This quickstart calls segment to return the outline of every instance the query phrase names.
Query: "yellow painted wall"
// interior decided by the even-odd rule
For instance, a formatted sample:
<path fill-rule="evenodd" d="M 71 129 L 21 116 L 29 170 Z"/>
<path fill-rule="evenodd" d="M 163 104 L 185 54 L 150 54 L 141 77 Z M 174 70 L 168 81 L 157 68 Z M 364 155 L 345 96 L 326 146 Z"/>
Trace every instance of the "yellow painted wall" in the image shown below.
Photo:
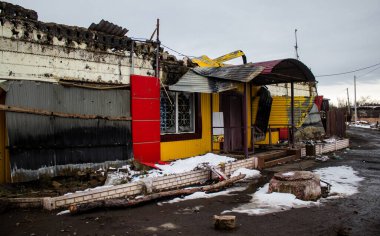
<path fill-rule="evenodd" d="M 210 105 L 211 99 L 210 94 L 201 94 L 201 102 L 202 124 L 202 138 L 200 139 L 188 140 L 168 142 L 161 142 L 161 161 L 168 161 L 200 155 L 207 153 L 211 151 L 211 118 Z"/>
<path fill-rule="evenodd" d="M 278 143 L 279 139 L 279 131 L 273 131 L 271 132 L 272 144 L 274 144 Z M 258 145 L 266 144 L 270 144 L 269 139 L 269 132 L 267 132 L 266 135 L 265 140 L 257 142 L 254 143 L 256 144 L 260 144 Z"/>

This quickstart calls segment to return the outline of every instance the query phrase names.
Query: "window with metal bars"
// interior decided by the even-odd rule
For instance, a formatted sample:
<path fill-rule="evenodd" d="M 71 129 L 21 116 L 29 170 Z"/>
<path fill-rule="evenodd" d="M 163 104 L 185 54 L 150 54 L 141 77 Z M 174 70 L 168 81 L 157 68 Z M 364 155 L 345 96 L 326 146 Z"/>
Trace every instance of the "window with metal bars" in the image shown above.
<path fill-rule="evenodd" d="M 194 123 L 195 118 L 194 105 L 194 93 L 166 91 L 168 92 L 161 91 L 161 103 L 160 108 L 161 120 L 160 124 L 161 128 L 161 134 L 173 134 L 190 133 L 195 132 L 195 127 Z"/>

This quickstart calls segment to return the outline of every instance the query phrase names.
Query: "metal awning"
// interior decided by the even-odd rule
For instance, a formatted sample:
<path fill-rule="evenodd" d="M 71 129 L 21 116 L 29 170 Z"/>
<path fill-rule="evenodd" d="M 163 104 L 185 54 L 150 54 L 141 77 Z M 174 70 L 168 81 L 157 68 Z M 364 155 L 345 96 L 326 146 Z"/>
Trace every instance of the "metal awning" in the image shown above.
<path fill-rule="evenodd" d="M 265 68 L 260 75 L 253 81 L 253 84 L 258 85 L 263 85 L 283 83 L 300 82 L 315 82 L 315 78 L 313 74 L 310 70 L 305 64 L 298 60 L 290 58 L 284 59 L 269 61 L 252 63 L 256 66 L 261 66 Z"/>
<path fill-rule="evenodd" d="M 251 63 L 247 64 L 234 66 L 220 67 L 198 67 L 190 69 L 185 75 L 180 78 L 176 84 L 169 86 L 169 90 L 180 91 L 194 92 L 207 93 L 216 93 L 234 89 L 237 87 L 239 82 L 248 82 L 260 74 L 265 68 L 261 66 L 256 66 Z"/>

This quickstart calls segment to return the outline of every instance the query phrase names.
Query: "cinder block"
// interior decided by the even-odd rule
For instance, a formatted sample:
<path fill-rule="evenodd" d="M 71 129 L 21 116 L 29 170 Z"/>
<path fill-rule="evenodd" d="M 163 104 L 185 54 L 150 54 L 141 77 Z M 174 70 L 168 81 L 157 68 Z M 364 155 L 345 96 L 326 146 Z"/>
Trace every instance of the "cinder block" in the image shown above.
<path fill-rule="evenodd" d="M 100 193 L 100 196 L 103 197 L 108 196 L 108 192 L 104 192 Z"/>
<path fill-rule="evenodd" d="M 65 200 L 60 200 L 62 201 L 57 201 L 55 202 L 55 206 L 59 207 L 65 205 Z"/>
<path fill-rule="evenodd" d="M 70 204 L 74 203 L 74 198 L 69 198 L 71 199 L 66 199 L 65 204 L 66 206 L 66 204 Z"/>
<path fill-rule="evenodd" d="M 75 202 L 80 202 L 84 200 L 84 197 L 77 197 L 75 198 L 74 199 Z"/>

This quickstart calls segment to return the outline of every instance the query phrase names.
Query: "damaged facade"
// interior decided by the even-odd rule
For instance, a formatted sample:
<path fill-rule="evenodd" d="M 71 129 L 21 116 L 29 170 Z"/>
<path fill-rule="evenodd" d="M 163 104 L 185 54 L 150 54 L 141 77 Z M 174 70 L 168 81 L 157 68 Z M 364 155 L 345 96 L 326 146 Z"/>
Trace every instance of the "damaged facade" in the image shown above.
<path fill-rule="evenodd" d="M 136 41 L 126 36 L 127 30 L 106 21 L 91 25 L 88 29 L 38 21 L 37 13 L 8 3 L 0 2 L 1 12 L 0 53 L 1 105 L 0 120 L 1 182 L 16 182 L 37 179 L 45 175 L 51 176 L 64 175 L 77 169 L 106 167 L 111 164 L 121 164 L 132 158 L 149 165 L 159 162 L 200 155 L 213 151 L 252 153 L 255 145 L 276 143 L 281 139 L 293 138 L 292 127 L 302 130 L 308 124 L 319 124 L 321 119 L 312 115 L 319 114 L 320 106 L 315 102 L 317 97 L 314 76 L 302 62 L 294 59 L 288 59 L 259 63 L 250 63 L 238 66 L 228 66 L 224 64 L 217 68 L 203 67 L 190 59 L 178 60 L 166 52 L 154 41 Z M 156 76 L 157 50 L 159 54 L 159 76 Z M 323 128 L 316 131 L 323 135 Z"/>

